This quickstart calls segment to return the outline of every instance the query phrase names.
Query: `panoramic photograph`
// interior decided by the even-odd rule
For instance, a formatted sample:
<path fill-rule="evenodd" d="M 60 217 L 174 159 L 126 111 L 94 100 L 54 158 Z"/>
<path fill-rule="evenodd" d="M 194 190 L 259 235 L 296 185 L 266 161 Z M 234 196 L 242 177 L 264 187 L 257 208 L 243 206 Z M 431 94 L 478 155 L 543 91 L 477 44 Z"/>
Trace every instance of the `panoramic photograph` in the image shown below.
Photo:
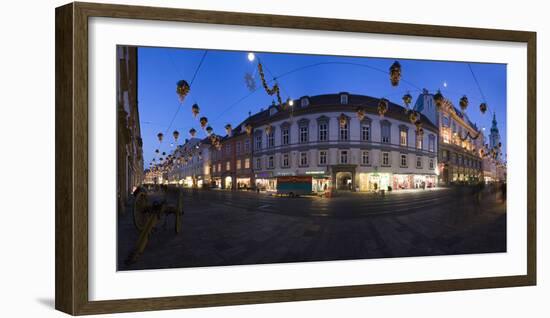
<path fill-rule="evenodd" d="M 155 47 L 117 46 L 117 271 L 131 270 L 352 260 L 492 253 L 507 252 L 506 221 L 507 166 L 506 159 L 507 64 L 403 59 L 398 57 L 362 57 Z"/>

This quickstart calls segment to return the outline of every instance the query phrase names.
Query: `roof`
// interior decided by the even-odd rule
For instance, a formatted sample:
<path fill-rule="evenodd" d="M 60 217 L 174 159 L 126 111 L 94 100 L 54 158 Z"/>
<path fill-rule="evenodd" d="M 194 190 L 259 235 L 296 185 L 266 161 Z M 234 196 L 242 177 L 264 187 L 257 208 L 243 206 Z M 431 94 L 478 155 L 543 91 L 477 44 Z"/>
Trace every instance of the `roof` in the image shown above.
<path fill-rule="evenodd" d="M 312 96 L 305 96 L 292 101 L 294 101 L 293 111 L 294 115 L 299 115 L 311 112 L 334 111 L 355 111 L 358 107 L 362 107 L 367 114 L 374 114 L 378 117 L 378 111 L 377 109 L 380 98 L 363 95 L 352 94 L 348 94 L 348 104 L 341 104 L 340 97 L 342 93 L 336 94 L 328 94 Z M 290 115 L 290 108 L 282 109 L 277 105 L 278 113 L 271 116 L 269 114 L 269 108 L 252 115 L 242 122 L 242 124 L 251 123 L 254 127 L 270 120 L 277 120 L 286 117 Z M 409 122 L 409 118 L 405 108 L 395 103 L 389 102 L 388 110 L 384 116 L 402 121 Z M 422 113 L 421 118 L 424 128 L 430 128 L 435 131 L 438 131 L 437 127 Z M 301 107 L 301 98 L 309 98 L 309 106 Z"/>

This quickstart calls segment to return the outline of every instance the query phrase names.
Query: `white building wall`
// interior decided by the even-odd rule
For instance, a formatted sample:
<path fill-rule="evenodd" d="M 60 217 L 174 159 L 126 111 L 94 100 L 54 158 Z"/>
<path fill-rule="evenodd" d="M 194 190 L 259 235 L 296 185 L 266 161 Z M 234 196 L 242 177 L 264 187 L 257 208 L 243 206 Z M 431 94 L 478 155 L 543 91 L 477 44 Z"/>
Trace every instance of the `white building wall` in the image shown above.
<path fill-rule="evenodd" d="M 371 114 L 367 116 L 371 121 L 371 135 L 370 142 L 361 142 L 361 123 L 354 112 L 312 113 L 276 121 L 270 123 L 274 131 L 275 147 L 271 149 L 267 148 L 267 136 L 265 132 L 266 124 L 256 128 L 254 132 L 261 131 L 262 137 L 262 150 L 254 149 L 253 164 L 257 158 L 261 158 L 262 168 L 254 172 L 272 172 L 274 176 L 289 174 L 299 175 L 304 174 L 308 171 L 328 171 L 330 166 L 339 164 L 340 150 L 348 149 L 348 164 L 357 165 L 356 173 L 377 171 L 404 174 L 418 174 L 435 175 L 437 170 L 437 156 L 438 142 L 437 133 L 426 129 L 423 137 L 422 152 L 414 149 L 416 140 L 415 131 L 416 127 L 412 123 Z M 329 117 L 329 142 L 318 142 L 318 118 L 322 116 Z M 339 117 L 342 113 L 349 118 L 349 141 L 339 141 Z M 309 130 L 309 142 L 304 144 L 299 143 L 299 122 L 304 119 L 309 120 L 308 126 Z M 381 120 L 386 120 L 391 123 L 390 144 L 381 144 Z M 282 146 L 281 124 L 286 122 L 290 123 L 290 145 Z M 408 147 L 399 147 L 400 137 L 400 125 L 405 125 L 408 129 Z M 381 162 L 381 149 L 387 149 L 390 153 L 391 167 L 382 167 Z M 319 150 L 328 150 L 327 165 L 318 165 Z M 308 166 L 302 168 L 299 164 L 301 151 L 308 152 Z M 365 166 L 361 164 L 362 150 L 369 150 L 370 165 Z M 408 155 L 408 168 L 400 168 L 400 155 L 403 151 Z M 281 167 L 283 153 L 290 153 L 290 168 Z M 416 168 L 416 155 L 417 151 L 422 156 L 422 168 Z M 270 155 L 274 155 L 274 168 L 268 170 L 267 163 Z M 433 135 L 434 145 L 434 152 L 428 153 L 430 135 Z M 433 169 L 429 167 L 430 155 L 433 162 Z"/>

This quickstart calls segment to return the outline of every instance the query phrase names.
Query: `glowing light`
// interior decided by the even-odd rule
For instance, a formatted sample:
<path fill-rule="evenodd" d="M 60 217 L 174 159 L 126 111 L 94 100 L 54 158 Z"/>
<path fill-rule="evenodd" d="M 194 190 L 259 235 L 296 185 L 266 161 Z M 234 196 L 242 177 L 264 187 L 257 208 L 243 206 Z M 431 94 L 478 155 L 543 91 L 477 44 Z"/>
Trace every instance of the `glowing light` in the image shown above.
<path fill-rule="evenodd" d="M 445 87 L 445 89 L 448 85 L 446 81 L 443 82 L 443 87 Z"/>
<path fill-rule="evenodd" d="M 292 106 L 294 105 L 294 101 L 292 99 L 289 101 L 289 105 Z"/>
<path fill-rule="evenodd" d="M 254 61 L 255 57 L 255 54 L 251 52 L 249 53 L 248 53 L 247 57 L 250 62 Z"/>

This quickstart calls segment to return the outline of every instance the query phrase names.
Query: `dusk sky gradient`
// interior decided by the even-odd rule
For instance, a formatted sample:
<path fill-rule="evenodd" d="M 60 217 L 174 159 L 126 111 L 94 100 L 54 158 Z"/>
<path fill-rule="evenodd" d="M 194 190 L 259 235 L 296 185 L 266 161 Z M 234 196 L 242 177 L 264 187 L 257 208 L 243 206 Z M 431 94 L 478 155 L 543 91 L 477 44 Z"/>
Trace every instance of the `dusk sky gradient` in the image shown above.
<path fill-rule="evenodd" d="M 506 64 L 470 63 L 490 109 L 482 116 L 479 106 L 483 99 L 467 63 L 397 59 L 402 67 L 402 80 L 399 86 L 392 87 L 389 80 L 388 70 L 395 58 L 367 58 L 270 53 L 256 53 L 256 60 L 250 62 L 247 58 L 248 52 L 209 50 L 197 74 L 190 91 L 175 118 L 175 114 L 180 104 L 175 91 L 177 81 L 183 79 L 190 82 L 205 51 L 193 49 L 138 48 L 138 102 L 145 163 L 145 169 L 154 157 L 156 148 L 169 154 L 174 148 L 169 145 L 173 141 L 172 132 L 177 129 L 180 133 L 178 144 L 183 143 L 191 127 L 198 131 L 197 137 L 206 137 L 197 120 L 192 115 L 190 106 L 197 102 L 202 110 L 199 116 L 206 116 L 215 133 L 225 135 L 224 127 L 228 122 L 234 127 L 245 119 L 249 112 L 255 113 L 270 106 L 273 98 L 264 91 L 256 69 L 258 57 L 262 62 L 267 79 L 316 63 L 340 63 L 319 65 L 305 68 L 278 78 L 283 100 L 289 97 L 295 99 L 307 95 L 333 94 L 344 91 L 354 94 L 361 94 L 379 98 L 384 97 L 397 104 L 402 105 L 401 97 L 408 91 L 413 97 L 413 105 L 423 87 L 433 93 L 438 89 L 459 108 L 458 101 L 462 95 L 467 95 L 470 103 L 466 112 L 470 119 L 480 128 L 484 127 L 488 138 L 493 110 L 496 114 L 503 147 L 503 154 L 506 154 Z M 251 94 L 245 84 L 244 77 L 246 71 L 255 75 L 257 90 Z M 160 146 L 157 138 L 159 131 L 165 134 L 165 139 Z M 362 64 L 362 66 L 341 63 Z M 173 117 L 173 125 L 168 128 Z"/>

